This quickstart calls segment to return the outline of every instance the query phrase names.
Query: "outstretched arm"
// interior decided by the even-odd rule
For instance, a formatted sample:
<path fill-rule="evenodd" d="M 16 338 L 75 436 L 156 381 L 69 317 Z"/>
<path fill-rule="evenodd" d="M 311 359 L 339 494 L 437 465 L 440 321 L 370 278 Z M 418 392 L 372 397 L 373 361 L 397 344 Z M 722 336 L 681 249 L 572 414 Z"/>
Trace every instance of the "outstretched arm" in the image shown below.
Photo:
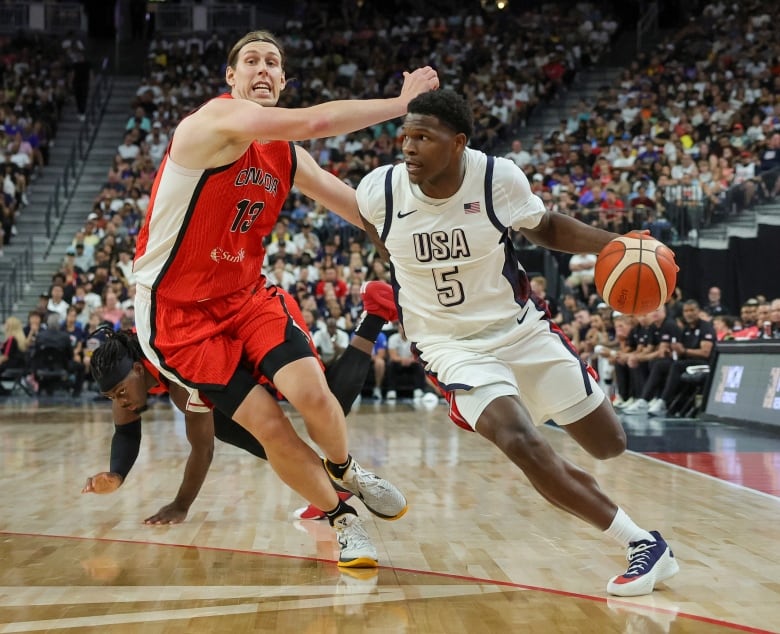
<path fill-rule="evenodd" d="M 192 504 L 196 498 L 206 477 L 213 457 L 214 447 L 214 429 L 213 416 L 211 412 L 197 413 L 186 411 L 186 390 L 175 384 L 170 384 L 170 391 L 172 400 L 185 414 L 185 422 L 187 437 L 191 447 L 189 456 L 185 468 L 183 478 L 176 496 L 172 502 L 163 506 L 153 515 L 144 520 L 144 524 L 174 524 L 183 522 Z"/>
<path fill-rule="evenodd" d="M 302 108 L 265 107 L 246 99 L 215 99 L 208 102 L 193 114 L 183 119 L 177 129 L 171 148 L 171 155 L 174 161 L 187 168 L 199 169 L 227 164 L 242 154 L 248 145 L 255 140 L 301 141 L 308 139 L 335 136 L 359 130 L 406 114 L 408 102 L 419 94 L 439 87 L 437 72 L 428 66 L 405 74 L 400 96 L 384 99 L 352 100 L 339 100 Z"/>
<path fill-rule="evenodd" d="M 548 211 L 537 226 L 532 229 L 524 228 L 520 230 L 525 237 L 535 244 L 554 250 L 567 253 L 591 253 L 598 254 L 607 243 L 620 235 L 599 228 L 588 225 L 574 218 L 561 213 Z"/>
<path fill-rule="evenodd" d="M 121 486 L 131 469 L 139 453 L 141 438 L 141 418 L 136 414 L 121 407 L 115 400 L 112 405 L 112 409 L 115 427 L 111 445 L 110 466 L 109 471 L 96 474 L 87 478 L 86 483 L 81 492 L 86 493 L 106 494 L 113 492 Z"/>
<path fill-rule="evenodd" d="M 364 228 L 359 213 L 355 190 L 331 173 L 321 168 L 306 150 L 299 146 L 295 146 L 297 162 L 295 177 L 295 184 L 304 195 L 317 201 L 347 221 L 361 229 Z"/>

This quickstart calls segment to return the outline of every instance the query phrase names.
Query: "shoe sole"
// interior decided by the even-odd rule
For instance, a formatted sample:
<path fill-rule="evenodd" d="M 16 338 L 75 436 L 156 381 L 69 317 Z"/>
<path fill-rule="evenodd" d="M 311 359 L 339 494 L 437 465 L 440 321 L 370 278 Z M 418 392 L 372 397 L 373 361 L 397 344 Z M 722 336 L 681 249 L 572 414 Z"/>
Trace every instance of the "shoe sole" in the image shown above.
<path fill-rule="evenodd" d="M 336 565 L 341 568 L 378 568 L 378 561 L 369 557 L 360 557 L 352 560 L 346 561 L 339 560 Z"/>
<path fill-rule="evenodd" d="M 399 519 L 404 516 L 407 512 L 409 508 L 408 504 L 397 514 L 393 516 L 384 515 L 374 510 L 363 502 L 367 509 L 373 514 L 381 519 L 388 521 L 394 521 Z M 360 500 L 359 496 L 355 496 L 359 498 Z"/>
<path fill-rule="evenodd" d="M 671 553 L 669 545 L 651 574 L 647 574 L 631 582 L 624 584 L 614 584 L 612 579 L 608 584 L 607 589 L 607 593 L 615 596 L 626 597 L 641 596 L 651 594 L 654 590 L 656 585 L 670 578 L 679 572 L 679 565 L 675 557 Z"/>

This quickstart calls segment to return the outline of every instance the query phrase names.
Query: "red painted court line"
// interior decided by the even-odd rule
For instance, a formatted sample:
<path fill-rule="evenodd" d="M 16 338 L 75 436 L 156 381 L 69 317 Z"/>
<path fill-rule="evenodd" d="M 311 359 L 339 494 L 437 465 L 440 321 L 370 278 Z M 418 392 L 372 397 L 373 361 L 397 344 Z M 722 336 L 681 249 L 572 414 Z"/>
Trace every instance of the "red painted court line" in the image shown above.
<path fill-rule="evenodd" d="M 114 543 L 146 545 L 232 553 L 335 564 L 335 560 L 321 558 L 220 547 L 158 542 L 151 541 L 63 535 L 6 531 L 0 531 L 0 535 L 27 537 L 36 537 Z M 411 574 L 416 574 L 475 583 L 533 591 L 560 596 L 587 600 L 607 604 L 607 598 L 598 596 L 576 593 L 557 589 L 443 572 L 422 570 L 389 566 L 378 566 L 382 569 Z M 677 612 L 675 616 L 691 620 L 730 628 L 736 631 L 758 634 L 777 634 L 771 631 L 699 615 Z M 620 598 L 619 603 L 631 608 L 636 608 L 661 614 L 671 614 L 675 612 L 669 609 L 635 604 Z M 613 597 L 609 601 L 616 601 Z"/>
<path fill-rule="evenodd" d="M 645 455 L 726 481 L 775 496 L 780 497 L 780 452 L 646 452 Z"/>

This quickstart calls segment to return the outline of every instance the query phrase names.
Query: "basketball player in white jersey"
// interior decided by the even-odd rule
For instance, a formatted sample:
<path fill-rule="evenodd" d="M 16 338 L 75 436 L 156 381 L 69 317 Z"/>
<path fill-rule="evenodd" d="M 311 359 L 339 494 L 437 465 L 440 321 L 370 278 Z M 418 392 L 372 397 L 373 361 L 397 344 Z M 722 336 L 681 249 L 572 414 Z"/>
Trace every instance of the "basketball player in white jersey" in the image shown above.
<path fill-rule="evenodd" d="M 358 204 L 368 227 L 373 226 L 387 249 L 400 319 L 409 339 L 413 341 L 430 378 L 437 383 L 449 402 L 452 421 L 493 441 L 525 474 L 545 499 L 596 527 L 628 548 L 628 571 L 609 580 L 606 592 L 621 596 L 650 594 L 657 583 L 677 573 L 678 564 L 661 534 L 640 528 L 602 492 L 594 478 L 556 453 L 536 427 L 552 418 L 595 458 L 608 459 L 625 451 L 626 436 L 609 401 L 537 297 L 531 295 L 528 279 L 517 259 L 508 233 L 514 228 L 538 245 L 570 253 L 596 253 L 616 235 L 587 225 L 565 215 L 546 211 L 521 169 L 506 159 L 491 157 L 467 147 L 472 130 L 471 111 L 463 98 L 449 90 L 422 94 L 410 102 L 403 129 L 404 165 L 379 167 L 364 178 L 357 190 Z"/>

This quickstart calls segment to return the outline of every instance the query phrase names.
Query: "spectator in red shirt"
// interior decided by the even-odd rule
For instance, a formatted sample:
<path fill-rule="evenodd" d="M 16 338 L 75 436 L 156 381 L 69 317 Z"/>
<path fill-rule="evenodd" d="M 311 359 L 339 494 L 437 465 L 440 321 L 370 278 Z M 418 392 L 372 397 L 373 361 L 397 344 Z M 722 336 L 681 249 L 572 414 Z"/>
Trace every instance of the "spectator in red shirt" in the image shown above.
<path fill-rule="evenodd" d="M 348 286 L 345 281 L 338 276 L 338 270 L 336 266 L 326 266 L 323 271 L 322 279 L 317 284 L 315 288 L 315 296 L 318 302 L 324 298 L 326 285 L 332 285 L 336 296 L 342 303 L 349 292 Z"/>

